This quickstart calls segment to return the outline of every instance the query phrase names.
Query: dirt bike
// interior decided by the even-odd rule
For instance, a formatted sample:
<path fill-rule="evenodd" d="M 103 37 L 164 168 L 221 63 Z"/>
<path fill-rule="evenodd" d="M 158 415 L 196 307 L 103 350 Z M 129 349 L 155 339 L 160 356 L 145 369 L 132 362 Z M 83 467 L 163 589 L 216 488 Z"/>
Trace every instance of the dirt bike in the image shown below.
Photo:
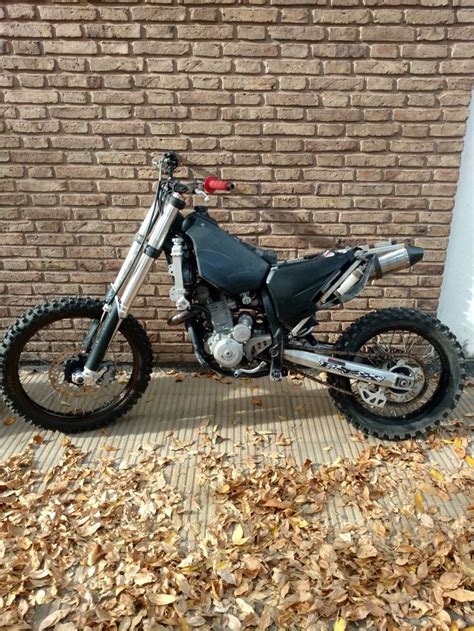
<path fill-rule="evenodd" d="M 359 295 L 369 281 L 415 264 L 423 258 L 422 248 L 392 242 L 339 249 L 279 262 L 275 253 L 243 242 L 220 228 L 204 205 L 195 206 L 193 212 L 184 217 L 185 195 L 201 195 L 207 201 L 210 194 L 235 188 L 232 182 L 211 177 L 186 183 L 173 178 L 179 159 L 174 152 L 169 152 L 155 162 L 160 172 L 154 199 L 117 276 L 104 299 L 77 296 L 52 300 L 21 315 L 6 333 L 0 348 L 0 392 L 14 413 L 40 427 L 71 433 L 107 426 L 130 410 L 147 388 L 152 370 L 152 350 L 146 331 L 129 312 L 153 262 L 164 252 L 174 283 L 169 295 L 177 308 L 167 324 L 185 326 L 200 365 L 225 376 L 282 379 L 291 367 L 316 380 L 318 372 L 327 372 L 326 385 L 339 411 L 358 428 L 381 438 L 402 439 L 420 434 L 439 423 L 455 406 L 461 394 L 466 371 L 462 350 L 452 333 L 440 321 L 418 310 L 403 308 L 380 309 L 356 320 L 334 344 L 320 342 L 313 334 L 319 311 L 343 304 Z"/>

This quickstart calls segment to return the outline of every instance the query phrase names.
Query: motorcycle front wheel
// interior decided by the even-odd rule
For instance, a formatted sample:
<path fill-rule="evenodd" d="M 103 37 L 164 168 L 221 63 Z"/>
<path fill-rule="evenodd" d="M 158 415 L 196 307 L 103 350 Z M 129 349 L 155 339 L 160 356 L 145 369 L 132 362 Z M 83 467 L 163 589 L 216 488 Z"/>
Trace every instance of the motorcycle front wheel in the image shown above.
<path fill-rule="evenodd" d="M 74 372 L 83 369 L 87 356 L 84 347 L 84 340 L 93 323 L 99 321 L 103 313 L 103 301 L 84 297 L 72 297 L 60 299 L 35 307 L 18 318 L 7 332 L 0 346 L 0 394 L 13 412 L 25 420 L 45 429 L 73 433 L 96 429 L 110 424 L 126 413 L 138 400 L 148 385 L 152 369 L 152 353 L 150 343 L 145 331 L 133 317 L 129 316 L 123 320 L 119 329 L 108 348 L 101 366 L 105 372 L 95 386 L 77 385 L 73 379 Z"/>
<path fill-rule="evenodd" d="M 366 433 L 384 439 L 401 440 L 421 435 L 437 425 L 453 410 L 461 396 L 466 375 L 465 360 L 461 347 L 449 329 L 438 320 L 417 309 L 395 308 L 376 311 L 361 318 L 352 324 L 337 341 L 334 348 L 337 357 L 370 365 L 413 378 L 414 384 L 410 391 L 369 384 L 345 377 L 328 374 L 330 393 L 337 408 L 348 421 Z"/>

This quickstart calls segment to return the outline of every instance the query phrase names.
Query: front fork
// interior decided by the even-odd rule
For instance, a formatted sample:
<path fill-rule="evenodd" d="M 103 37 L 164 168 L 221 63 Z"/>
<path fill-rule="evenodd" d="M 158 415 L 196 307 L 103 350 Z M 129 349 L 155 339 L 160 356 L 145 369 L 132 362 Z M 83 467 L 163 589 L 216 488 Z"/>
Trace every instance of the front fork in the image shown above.
<path fill-rule="evenodd" d="M 115 334 L 119 328 L 122 320 L 126 318 L 135 299 L 155 259 L 159 257 L 165 240 L 174 221 L 179 211 L 184 208 L 185 202 L 179 194 L 173 192 L 166 202 L 162 212 L 155 224 L 151 226 L 154 214 L 154 203 L 148 212 L 123 263 L 118 275 L 107 294 L 102 319 L 92 327 L 85 339 L 85 344 L 89 346 L 87 360 L 79 380 L 86 385 L 93 385 L 101 375 L 99 368 L 108 347 Z M 150 233 L 146 243 L 144 244 L 147 233 Z M 117 296 L 121 290 L 121 297 Z"/>

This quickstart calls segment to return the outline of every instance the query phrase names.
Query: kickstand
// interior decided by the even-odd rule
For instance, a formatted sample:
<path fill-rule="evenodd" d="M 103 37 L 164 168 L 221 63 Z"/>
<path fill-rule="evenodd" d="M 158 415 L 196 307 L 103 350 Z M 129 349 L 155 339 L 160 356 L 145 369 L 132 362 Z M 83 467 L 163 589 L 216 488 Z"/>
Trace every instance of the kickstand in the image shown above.
<path fill-rule="evenodd" d="M 270 372 L 270 381 L 279 381 L 282 379 L 284 370 L 283 365 L 283 352 L 284 344 L 283 333 L 279 328 L 274 337 L 275 344 L 270 348 L 271 365 Z"/>

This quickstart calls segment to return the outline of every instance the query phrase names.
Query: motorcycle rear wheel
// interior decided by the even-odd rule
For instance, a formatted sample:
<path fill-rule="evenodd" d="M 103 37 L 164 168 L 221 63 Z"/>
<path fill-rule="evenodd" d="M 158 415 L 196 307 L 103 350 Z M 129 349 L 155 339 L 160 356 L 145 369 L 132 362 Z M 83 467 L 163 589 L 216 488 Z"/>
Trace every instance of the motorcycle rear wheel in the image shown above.
<path fill-rule="evenodd" d="M 378 407 L 370 404 L 371 393 L 367 385 L 345 377 L 328 374 L 328 385 L 343 389 L 345 393 L 330 388 L 330 394 L 337 408 L 348 421 L 364 432 L 382 439 L 401 440 L 422 435 L 439 424 L 455 407 L 461 395 L 466 375 L 465 360 L 461 346 L 449 329 L 438 320 L 427 314 L 416 309 L 395 308 L 376 311 L 361 318 L 352 324 L 336 342 L 334 349 L 341 359 L 366 362 L 379 367 L 417 376 L 423 380 L 412 395 L 388 388 L 373 387 L 373 401 L 387 401 Z M 411 349 L 407 349 L 406 334 L 411 342 Z M 384 341 L 391 338 L 393 349 Z M 365 352 L 371 354 L 372 358 L 363 357 Z M 405 349 L 401 343 L 405 338 Z"/>
<path fill-rule="evenodd" d="M 99 320 L 103 313 L 103 302 L 97 299 L 82 297 L 67 297 L 37 306 L 19 317 L 7 332 L 0 346 L 0 394 L 16 416 L 44 429 L 69 433 L 78 433 L 110 425 L 132 408 L 144 392 L 149 382 L 152 369 L 152 350 L 147 334 L 139 323 L 131 315 L 124 319 L 104 358 L 108 369 L 97 387 L 84 388 L 75 384 L 71 377 L 74 371 L 82 368 L 85 362 L 85 355 L 81 347 L 85 334 L 93 322 Z"/>

